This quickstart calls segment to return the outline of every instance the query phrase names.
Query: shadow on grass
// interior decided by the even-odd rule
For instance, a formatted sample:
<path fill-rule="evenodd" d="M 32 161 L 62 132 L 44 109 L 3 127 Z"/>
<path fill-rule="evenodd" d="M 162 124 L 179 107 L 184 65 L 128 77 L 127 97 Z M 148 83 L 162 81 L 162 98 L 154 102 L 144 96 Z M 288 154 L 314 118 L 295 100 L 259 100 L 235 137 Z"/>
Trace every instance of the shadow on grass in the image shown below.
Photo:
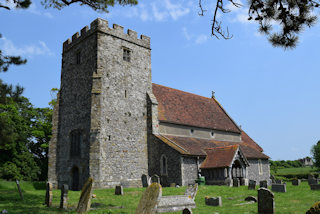
<path fill-rule="evenodd" d="M 34 182 L 32 183 L 34 188 L 37 190 L 45 190 L 46 188 L 46 182 Z"/>

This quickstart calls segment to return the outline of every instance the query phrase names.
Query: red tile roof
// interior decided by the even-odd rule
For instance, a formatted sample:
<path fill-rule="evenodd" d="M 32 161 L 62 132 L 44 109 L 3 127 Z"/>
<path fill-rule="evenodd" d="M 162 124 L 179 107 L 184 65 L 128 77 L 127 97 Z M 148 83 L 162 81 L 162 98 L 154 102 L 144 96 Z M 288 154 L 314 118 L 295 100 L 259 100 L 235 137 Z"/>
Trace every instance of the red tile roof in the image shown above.
<path fill-rule="evenodd" d="M 246 143 L 253 148 L 261 152 L 263 152 L 263 149 L 251 138 L 243 131 L 241 133 L 241 137 L 242 141 Z"/>
<path fill-rule="evenodd" d="M 232 164 L 232 162 L 237 151 L 238 151 L 239 145 L 233 145 L 229 146 L 219 147 L 208 149 L 206 149 L 207 156 L 203 163 L 201 164 L 200 168 L 202 169 L 219 168 L 230 167 Z"/>
<path fill-rule="evenodd" d="M 204 139 L 188 137 L 182 137 L 166 135 L 154 135 L 168 145 L 180 153 L 180 154 L 194 156 L 201 156 L 205 157 L 206 155 L 205 150 L 211 148 L 221 147 L 233 145 L 239 145 L 244 155 L 248 159 L 268 159 L 269 157 L 251 146 L 250 143 L 244 142 L 235 142 L 223 141 L 219 141 L 208 139 Z"/>
<path fill-rule="evenodd" d="M 240 133 L 241 131 L 231 118 L 227 114 L 220 104 L 213 98 L 208 98 L 175 89 L 155 84 L 153 84 L 152 87 L 153 92 L 158 102 L 158 117 L 159 121 L 177 124 L 206 128 L 227 131 L 231 132 Z"/>

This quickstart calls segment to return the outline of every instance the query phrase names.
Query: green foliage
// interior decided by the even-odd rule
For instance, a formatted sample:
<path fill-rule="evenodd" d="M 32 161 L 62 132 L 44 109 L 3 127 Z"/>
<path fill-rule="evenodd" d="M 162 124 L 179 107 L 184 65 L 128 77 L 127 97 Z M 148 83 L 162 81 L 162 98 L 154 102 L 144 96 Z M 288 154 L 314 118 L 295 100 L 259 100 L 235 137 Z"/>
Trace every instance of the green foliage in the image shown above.
<path fill-rule="evenodd" d="M 48 108 L 34 108 L 27 98 L 22 96 L 23 90 L 21 87 L 17 86 L 14 90 L 11 85 L 4 84 L 0 79 L 0 87 L 1 91 L 0 96 L 0 167 L 0 177 L 7 179 L 13 179 L 36 180 L 38 179 L 45 180 L 47 176 L 47 153 L 48 143 L 51 137 L 51 124 L 52 110 Z"/>
<path fill-rule="evenodd" d="M 271 160 L 269 161 L 271 168 L 297 168 L 302 167 L 302 163 L 301 162 L 297 160 L 293 161 L 287 160 L 289 161 L 280 160 L 282 161 L 273 161 Z"/>
<path fill-rule="evenodd" d="M 138 4 L 138 1 L 136 0 L 43 0 L 41 3 L 47 8 L 52 7 L 60 10 L 61 9 L 65 7 L 75 3 L 79 3 L 81 5 L 86 5 L 97 11 L 106 12 L 108 12 L 108 8 L 109 6 L 113 7 L 116 4 L 123 5 L 121 6 L 130 5 L 134 5 Z"/>
<path fill-rule="evenodd" d="M 276 175 L 274 176 L 278 179 L 287 180 L 292 180 L 293 178 L 304 179 L 302 178 L 307 179 L 309 174 L 312 174 L 316 176 L 317 177 L 318 175 L 315 169 L 313 169 L 310 167 L 291 168 L 278 168 L 277 171 L 274 171 L 271 166 L 271 174 Z"/>
<path fill-rule="evenodd" d="M 7 2 L 11 2 L 14 3 L 15 7 L 15 8 L 19 8 L 24 9 L 29 7 L 31 3 L 31 0 L 5 0 L 5 2 L 9 3 Z M 0 2 L 0 8 L 4 8 L 5 9 L 10 10 L 10 9 L 7 5 Z"/>
<path fill-rule="evenodd" d="M 314 162 L 314 166 L 318 167 L 319 169 L 320 167 L 320 141 L 318 141 L 316 145 L 313 145 L 311 151 L 313 158 Z"/>

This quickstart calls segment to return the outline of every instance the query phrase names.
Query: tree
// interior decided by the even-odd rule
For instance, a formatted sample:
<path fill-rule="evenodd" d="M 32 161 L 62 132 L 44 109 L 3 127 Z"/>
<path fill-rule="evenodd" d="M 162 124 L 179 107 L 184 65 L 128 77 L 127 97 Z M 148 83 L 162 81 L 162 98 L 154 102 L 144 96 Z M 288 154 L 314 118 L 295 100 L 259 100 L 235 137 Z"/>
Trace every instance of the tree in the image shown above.
<path fill-rule="evenodd" d="M 320 141 L 318 141 L 317 144 L 313 145 L 311 149 L 311 153 L 313 158 L 314 163 L 313 165 L 319 168 L 320 168 Z"/>
<path fill-rule="evenodd" d="M 298 39 L 298 34 L 302 32 L 305 27 L 312 27 L 316 22 L 317 18 L 313 13 L 313 9 L 320 7 L 319 0 L 249 0 L 248 20 L 256 21 L 259 25 L 259 31 L 267 36 L 272 45 L 276 47 L 283 47 L 284 49 L 293 48 L 297 45 Z M 232 0 L 216 0 L 211 30 L 211 34 L 217 38 L 222 37 L 229 40 L 232 36 L 229 35 L 228 27 L 226 31 L 222 30 L 221 21 L 216 20 L 218 19 L 217 12 L 227 13 L 231 10 L 226 9 L 224 5 L 229 2 L 236 7 L 241 7 L 242 5 Z M 272 22 L 278 23 L 282 29 L 278 32 L 274 32 L 272 28 L 273 26 Z M 201 11 L 199 15 L 203 16 L 206 11 L 202 5 L 202 0 L 199 0 L 199 7 Z"/>

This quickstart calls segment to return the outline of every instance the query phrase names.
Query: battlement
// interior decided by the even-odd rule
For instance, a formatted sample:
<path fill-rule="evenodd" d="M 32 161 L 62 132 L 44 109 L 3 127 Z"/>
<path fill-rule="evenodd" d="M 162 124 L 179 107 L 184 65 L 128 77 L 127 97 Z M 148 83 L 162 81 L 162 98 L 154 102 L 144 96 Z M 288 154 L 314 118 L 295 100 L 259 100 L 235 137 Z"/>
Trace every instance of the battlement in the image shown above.
<path fill-rule="evenodd" d="M 105 34 L 116 37 L 123 40 L 130 42 L 143 47 L 150 49 L 150 37 L 144 35 L 140 35 L 140 38 L 136 37 L 138 36 L 137 32 L 134 31 L 130 29 L 127 30 L 127 33 L 124 33 L 124 29 L 121 25 L 113 24 L 113 28 L 109 28 L 108 21 L 100 18 L 95 19 L 90 25 L 90 28 L 87 26 L 81 29 L 80 33 L 78 32 L 77 32 L 73 35 L 71 39 L 70 38 L 66 40 L 63 44 L 63 52 L 67 51 L 76 44 L 78 43 L 87 37 L 96 32 L 104 33 Z"/>

